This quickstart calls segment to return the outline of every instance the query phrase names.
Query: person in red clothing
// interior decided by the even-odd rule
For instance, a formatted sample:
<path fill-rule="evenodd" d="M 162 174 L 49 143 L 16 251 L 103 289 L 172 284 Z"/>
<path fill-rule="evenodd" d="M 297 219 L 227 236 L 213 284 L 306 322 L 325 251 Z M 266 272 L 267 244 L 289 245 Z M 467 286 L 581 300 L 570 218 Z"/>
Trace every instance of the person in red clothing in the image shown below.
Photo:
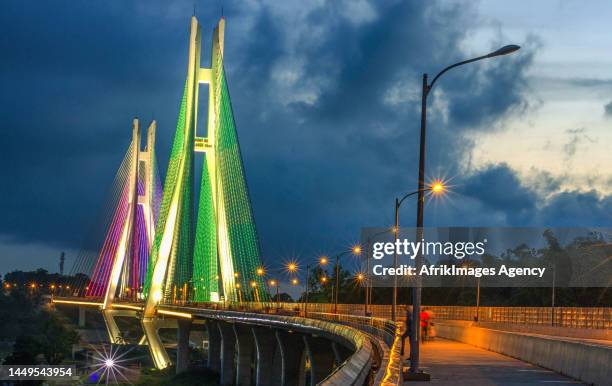
<path fill-rule="evenodd" d="M 430 315 L 427 309 L 425 308 L 421 310 L 420 315 L 421 337 L 421 341 L 424 342 L 427 337 L 428 333 L 429 326 L 430 320 Z"/>

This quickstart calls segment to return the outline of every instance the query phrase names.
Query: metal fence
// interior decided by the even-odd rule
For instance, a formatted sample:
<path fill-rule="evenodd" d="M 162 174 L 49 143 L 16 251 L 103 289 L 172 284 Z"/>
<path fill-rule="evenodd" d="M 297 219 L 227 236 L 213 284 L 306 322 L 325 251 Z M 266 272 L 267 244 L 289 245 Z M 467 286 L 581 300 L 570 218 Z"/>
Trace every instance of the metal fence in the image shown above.
<path fill-rule="evenodd" d="M 426 308 L 432 313 L 434 318 L 442 320 L 465 320 L 474 321 L 478 311 L 478 322 L 489 322 L 530 325 L 543 325 L 576 328 L 599 329 L 612 329 L 612 308 L 578 307 L 509 307 L 485 307 L 465 306 L 429 306 L 425 305 L 421 308 Z M 281 303 L 272 302 L 270 303 L 212 303 L 204 306 L 226 309 L 274 313 L 287 313 L 304 315 L 304 312 L 326 314 L 335 314 L 333 304 L 325 303 Z M 365 316 L 364 304 L 338 304 L 337 314 L 356 316 Z M 391 318 L 391 305 L 369 305 L 368 310 L 370 315 L 376 318 L 387 320 Z M 406 305 L 398 305 L 397 312 L 397 319 L 400 323 L 405 320 L 406 312 Z"/>
<path fill-rule="evenodd" d="M 564 307 L 478 307 L 438 306 L 429 307 L 436 318 L 447 320 L 475 320 L 478 312 L 478 321 L 514 324 L 544 325 L 575 328 L 602 329 L 612 329 L 612 308 Z"/>

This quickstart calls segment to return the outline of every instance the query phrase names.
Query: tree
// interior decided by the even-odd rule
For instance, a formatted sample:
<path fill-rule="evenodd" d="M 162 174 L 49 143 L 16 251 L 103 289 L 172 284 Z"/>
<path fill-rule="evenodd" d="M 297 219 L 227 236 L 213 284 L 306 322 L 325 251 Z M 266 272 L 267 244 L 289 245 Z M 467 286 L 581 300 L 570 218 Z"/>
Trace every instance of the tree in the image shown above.
<path fill-rule="evenodd" d="M 47 363 L 51 365 L 61 364 L 66 355 L 70 354 L 73 345 L 79 342 L 79 336 L 77 331 L 67 329 L 55 314 L 48 314 L 48 319 L 44 321 L 43 336 L 39 341 L 41 353 L 45 356 Z"/>

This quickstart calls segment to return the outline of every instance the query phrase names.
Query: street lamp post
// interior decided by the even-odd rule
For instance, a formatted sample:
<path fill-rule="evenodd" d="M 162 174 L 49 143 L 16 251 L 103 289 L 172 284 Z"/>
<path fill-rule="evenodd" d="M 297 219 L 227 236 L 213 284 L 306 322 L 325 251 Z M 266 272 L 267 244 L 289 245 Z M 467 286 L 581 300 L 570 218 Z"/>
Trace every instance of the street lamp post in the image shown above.
<path fill-rule="evenodd" d="M 477 284 L 476 303 L 476 320 L 474 321 L 478 322 L 479 321 L 479 317 L 480 299 L 480 277 L 478 277 L 477 280 Z"/>
<path fill-rule="evenodd" d="M 395 198 L 395 224 L 393 229 L 395 236 L 395 241 L 399 240 L 399 210 L 404 200 L 419 193 L 421 191 L 415 191 L 404 195 L 401 199 Z M 396 322 L 397 318 L 397 296 L 398 288 L 397 275 L 394 275 L 393 291 L 392 302 L 392 321 Z M 422 189 L 425 191 L 431 191 L 437 193 L 444 191 L 445 189 L 444 185 L 440 182 L 437 182 L 427 188 L 423 187 Z M 397 251 L 394 251 L 394 258 L 393 262 L 395 270 L 398 266 L 398 260 Z"/>
<path fill-rule="evenodd" d="M 416 240 L 422 239 L 423 233 L 424 185 L 425 187 L 425 163 L 426 141 L 426 116 L 427 98 L 434 85 L 438 78 L 451 69 L 469 63 L 485 59 L 509 54 L 521 48 L 516 45 L 507 45 L 486 55 L 463 61 L 456 63 L 445 68 L 436 75 L 430 84 L 428 84 L 428 75 L 423 73 L 422 88 L 421 119 L 420 132 L 419 168 L 418 179 L 418 189 L 417 218 L 416 225 L 417 229 L 416 236 Z M 417 275 L 412 294 L 413 296 L 413 314 L 412 333 L 410 339 L 410 353 L 411 359 L 409 372 L 413 374 L 419 372 L 420 340 L 420 317 L 421 295 L 421 278 Z M 422 256 L 419 250 L 416 255 L 415 264 L 418 273 L 422 263 Z"/>
<path fill-rule="evenodd" d="M 372 300 L 372 290 L 373 292 L 372 282 L 370 274 L 372 247 L 372 241 L 375 237 L 389 232 L 394 229 L 390 229 L 388 230 L 382 231 L 369 236 L 367 240 L 366 247 L 366 273 L 365 278 L 366 290 L 365 311 L 365 316 L 368 316 L 369 310 L 369 306 Z"/>
<path fill-rule="evenodd" d="M 279 292 L 280 282 L 275 281 L 277 280 L 272 279 L 271 281 L 270 279 L 269 285 L 275 287 L 276 293 L 277 310 L 278 309 L 280 309 L 280 301 Z"/>
<path fill-rule="evenodd" d="M 358 272 L 355 277 L 357 284 L 365 288 L 364 289 L 364 315 L 367 316 L 367 285 L 364 287 L 364 282 L 365 276 L 362 272 Z"/>
<path fill-rule="evenodd" d="M 556 276 L 556 265 L 557 264 L 553 263 L 553 274 L 552 281 L 551 302 L 551 325 L 554 326 L 555 324 L 555 304 Z"/>
<path fill-rule="evenodd" d="M 339 262 L 341 257 L 349 253 L 353 253 L 353 254 L 357 255 L 361 253 L 361 247 L 355 246 L 349 250 L 342 252 L 335 256 L 335 283 L 334 287 L 335 287 L 334 309 L 334 313 L 337 314 L 338 312 L 339 287 L 339 266 L 340 268 Z"/>
<path fill-rule="evenodd" d="M 308 317 L 308 312 L 307 307 L 308 309 L 309 293 L 309 274 L 310 266 L 308 263 L 306 266 L 306 273 L 305 292 L 305 296 L 304 313 L 304 317 Z"/>

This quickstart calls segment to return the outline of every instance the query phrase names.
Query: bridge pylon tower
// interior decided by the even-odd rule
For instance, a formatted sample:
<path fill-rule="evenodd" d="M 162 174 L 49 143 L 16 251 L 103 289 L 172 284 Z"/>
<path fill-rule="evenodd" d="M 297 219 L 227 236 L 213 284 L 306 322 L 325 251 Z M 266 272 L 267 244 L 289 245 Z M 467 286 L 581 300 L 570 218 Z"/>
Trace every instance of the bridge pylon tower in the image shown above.
<path fill-rule="evenodd" d="M 101 308 L 111 343 L 124 343 L 115 319 L 116 315 L 124 315 L 130 311 L 114 309 L 113 306 L 117 298 L 138 301 L 144 299 L 143 290 L 148 262 L 148 252 L 154 239 L 156 218 L 155 189 L 155 140 L 156 122 L 152 121 L 147 130 L 146 147 L 141 150 L 141 132 L 138 119 L 134 119 L 132 126 L 132 140 L 118 175 L 125 175 L 125 181 L 120 187 L 118 202 L 96 265 L 85 296 L 102 296 L 103 300 Z"/>
<path fill-rule="evenodd" d="M 201 29 L 194 15 L 191 20 L 187 74 L 174 140 L 164 186 L 156 234 L 151 250 L 151 262 L 145 288 L 147 296 L 143 313 L 143 327 L 157 368 L 165 368 L 171 362 L 161 344 L 156 325 L 156 306 L 160 303 L 171 303 L 189 300 L 201 302 L 232 301 L 238 301 L 237 287 L 243 288 L 240 298 L 249 301 L 264 301 L 269 299 L 264 280 L 256 273 L 261 264 L 259 243 L 249 197 L 223 63 L 225 22 L 222 17 L 213 32 L 211 67 L 202 67 L 200 62 L 201 46 Z M 198 109 L 200 85 L 208 85 L 208 105 L 205 132 L 198 133 Z M 203 153 L 199 198 L 195 197 L 195 153 Z"/>

